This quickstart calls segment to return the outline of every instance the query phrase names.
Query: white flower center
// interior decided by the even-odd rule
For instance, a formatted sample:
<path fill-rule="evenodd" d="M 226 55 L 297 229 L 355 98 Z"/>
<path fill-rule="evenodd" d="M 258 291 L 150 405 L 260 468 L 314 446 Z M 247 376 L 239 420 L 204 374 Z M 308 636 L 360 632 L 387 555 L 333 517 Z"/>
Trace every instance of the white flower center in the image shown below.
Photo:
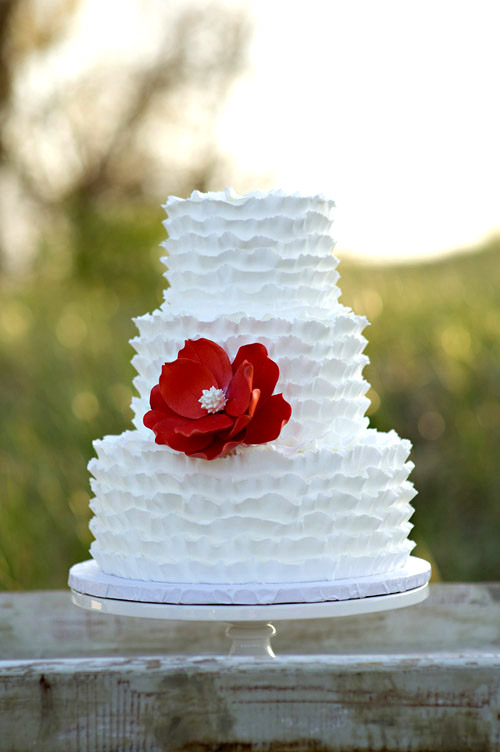
<path fill-rule="evenodd" d="M 202 390 L 202 395 L 199 400 L 202 407 L 207 410 L 208 413 L 216 413 L 224 409 L 227 401 L 224 391 L 213 386 L 209 389 Z"/>

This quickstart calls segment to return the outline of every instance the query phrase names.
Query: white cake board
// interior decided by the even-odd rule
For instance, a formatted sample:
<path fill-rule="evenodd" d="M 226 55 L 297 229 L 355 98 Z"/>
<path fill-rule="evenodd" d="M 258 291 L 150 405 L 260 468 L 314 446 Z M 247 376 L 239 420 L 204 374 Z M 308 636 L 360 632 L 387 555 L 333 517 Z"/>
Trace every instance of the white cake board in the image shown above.
<path fill-rule="evenodd" d="M 427 562 L 416 557 L 410 557 L 405 567 L 396 571 L 375 575 L 319 582 L 228 585 L 224 584 L 188 584 L 133 580 L 103 573 L 93 559 L 74 565 L 70 570 L 68 584 L 74 590 L 99 597 L 158 604 L 231 606 L 239 605 L 265 606 L 295 603 L 322 603 L 326 601 L 341 601 L 402 592 L 416 588 L 427 583 L 430 579 L 431 567 Z"/>
<path fill-rule="evenodd" d="M 396 573 L 323 583 L 304 583 L 292 586 L 285 584 L 244 586 L 245 595 L 252 594 L 253 602 L 241 603 L 236 602 L 236 593 L 241 594 L 243 586 L 191 586 L 167 583 L 157 583 L 125 579 L 102 573 L 94 561 L 83 562 L 72 567 L 69 576 L 69 584 L 73 592 L 73 603 L 83 608 L 118 615 L 169 620 L 213 621 L 230 623 L 227 633 L 232 640 L 230 654 L 266 658 L 274 658 L 269 639 L 277 632 L 270 621 L 279 620 L 325 618 L 372 613 L 414 605 L 427 598 L 431 567 L 426 561 L 411 556 L 406 567 Z M 224 599 L 218 603 L 200 599 L 208 595 L 213 596 L 214 592 L 225 594 Z M 258 593 L 268 596 L 274 594 L 274 601 L 263 603 L 255 598 Z M 301 601 L 282 599 L 298 593 L 304 596 Z M 319 594 L 330 597 L 318 598 Z"/>

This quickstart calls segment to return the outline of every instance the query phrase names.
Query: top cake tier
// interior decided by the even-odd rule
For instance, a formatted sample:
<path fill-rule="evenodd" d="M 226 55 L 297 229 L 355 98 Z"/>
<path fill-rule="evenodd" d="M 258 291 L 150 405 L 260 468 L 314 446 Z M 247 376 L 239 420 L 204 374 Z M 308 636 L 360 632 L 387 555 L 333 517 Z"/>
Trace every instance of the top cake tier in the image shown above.
<path fill-rule="evenodd" d="M 163 243 L 169 255 L 162 259 L 169 271 L 165 274 L 171 287 L 166 291 L 164 307 L 180 312 L 190 313 L 206 309 L 223 313 L 275 313 L 292 311 L 298 315 L 302 310 L 310 315 L 321 316 L 328 313 L 339 297 L 337 259 L 332 254 L 334 243 L 332 236 L 334 202 L 321 196 L 288 195 L 278 190 L 267 193 L 253 192 L 239 197 L 231 188 L 223 192 L 201 193 L 195 190 L 188 199 L 170 197 L 164 207 L 168 217 L 164 222 L 169 238 Z"/>

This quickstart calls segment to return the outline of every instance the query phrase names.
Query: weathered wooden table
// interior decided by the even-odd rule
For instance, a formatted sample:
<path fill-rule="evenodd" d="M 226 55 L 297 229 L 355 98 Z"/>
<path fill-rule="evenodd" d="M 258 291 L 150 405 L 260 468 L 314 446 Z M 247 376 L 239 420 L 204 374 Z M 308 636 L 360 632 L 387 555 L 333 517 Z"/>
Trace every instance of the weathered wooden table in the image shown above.
<path fill-rule="evenodd" d="M 71 602 L 69 592 L 0 593 L 0 751 L 37 750 L 51 752 L 166 750 L 244 752 L 249 750 L 302 752 L 308 750 L 449 750 L 500 750 L 500 584 L 464 585 L 433 585 L 427 602 L 398 611 L 356 617 L 277 623 L 278 634 L 273 643 L 279 658 L 272 662 L 228 657 L 224 625 L 132 619 L 78 610 Z"/>

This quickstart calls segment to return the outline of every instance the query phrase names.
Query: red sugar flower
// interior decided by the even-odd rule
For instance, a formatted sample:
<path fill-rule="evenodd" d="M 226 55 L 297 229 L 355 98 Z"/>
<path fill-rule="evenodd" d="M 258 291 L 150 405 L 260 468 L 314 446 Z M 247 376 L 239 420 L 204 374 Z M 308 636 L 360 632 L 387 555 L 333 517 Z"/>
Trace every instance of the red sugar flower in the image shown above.
<path fill-rule="evenodd" d="M 291 407 L 284 399 L 282 394 L 272 394 L 279 375 L 278 365 L 270 359 L 264 345 L 257 343 L 241 346 L 232 364 L 226 353 L 218 344 L 204 338 L 196 340 L 187 340 L 174 361 L 163 365 L 159 382 L 151 391 L 150 404 L 151 410 L 145 414 L 143 421 L 145 426 L 153 430 L 158 444 L 164 444 L 187 455 L 210 460 L 227 453 L 239 444 L 262 444 L 276 439 L 291 416 Z"/>

